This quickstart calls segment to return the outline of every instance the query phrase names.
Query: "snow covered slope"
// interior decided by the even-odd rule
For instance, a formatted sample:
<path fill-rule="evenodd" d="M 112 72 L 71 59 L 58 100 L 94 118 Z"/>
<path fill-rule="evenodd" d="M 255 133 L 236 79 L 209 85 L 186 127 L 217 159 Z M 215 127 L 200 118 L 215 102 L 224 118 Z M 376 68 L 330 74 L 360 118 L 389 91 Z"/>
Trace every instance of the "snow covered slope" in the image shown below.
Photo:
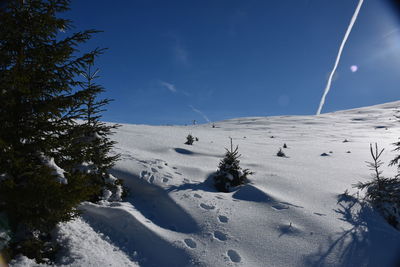
<path fill-rule="evenodd" d="M 123 203 L 83 204 L 83 219 L 61 226 L 60 230 L 66 241 L 69 232 L 77 231 L 77 225 L 82 225 L 84 231 L 89 226 L 103 235 L 102 240 L 115 249 L 98 248 L 100 259 L 107 259 L 106 265 L 123 266 L 205 266 L 398 266 L 400 262 L 400 234 L 385 223 L 383 219 L 364 205 L 360 205 L 356 197 L 340 195 L 347 189 L 353 194 L 352 184 L 369 179 L 370 173 L 364 162 L 369 160 L 369 143 L 376 142 L 385 150 L 383 159 L 387 164 L 394 156 L 392 143 L 400 136 L 400 123 L 394 117 L 395 111 L 400 105 L 400 101 L 381 105 L 314 116 L 293 116 L 259 117 L 234 119 L 215 123 L 215 129 L 210 124 L 191 126 L 166 126 L 122 125 L 114 137 L 118 143 L 115 150 L 123 156 L 112 172 L 114 176 L 124 179 L 131 195 Z M 241 166 L 256 172 L 250 178 L 252 182 L 231 193 L 219 193 L 214 190 L 210 176 L 215 172 L 219 162 L 229 144 L 229 137 L 233 138 L 234 145 L 238 145 L 241 155 Z M 70 238 L 70 248 L 74 253 L 67 253 L 63 263 L 95 267 L 100 260 L 90 259 L 96 250 L 92 248 L 88 256 L 79 258 L 74 238 Z M 189 132 L 200 139 L 191 146 L 183 144 Z M 277 157 L 276 153 L 285 142 L 289 148 L 284 149 L 287 158 Z M 397 172 L 395 168 L 384 167 L 384 174 L 389 176 Z M 92 237 L 90 246 L 80 245 L 83 250 L 96 244 Z M 116 256 L 115 263 L 109 260 Z M 105 246 L 100 241 L 97 246 Z"/>

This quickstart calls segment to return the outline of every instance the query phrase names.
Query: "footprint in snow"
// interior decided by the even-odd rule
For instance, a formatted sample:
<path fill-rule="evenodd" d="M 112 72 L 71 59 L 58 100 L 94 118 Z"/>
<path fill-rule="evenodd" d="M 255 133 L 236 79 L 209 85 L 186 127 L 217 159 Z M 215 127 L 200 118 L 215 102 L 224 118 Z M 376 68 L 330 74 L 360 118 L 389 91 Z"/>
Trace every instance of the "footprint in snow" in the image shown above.
<path fill-rule="evenodd" d="M 208 205 L 204 203 L 202 203 L 201 202 L 200 207 L 206 210 L 211 210 L 215 208 L 216 207 L 212 205 Z"/>
<path fill-rule="evenodd" d="M 190 238 L 186 238 L 188 239 L 184 239 L 184 242 L 188 247 L 193 249 L 197 247 L 197 243 L 192 239 Z"/>
<path fill-rule="evenodd" d="M 144 178 L 148 176 L 148 172 L 146 171 L 142 171 L 140 174 L 141 178 Z"/>
<path fill-rule="evenodd" d="M 176 170 L 178 168 L 176 167 L 171 167 Z"/>
<path fill-rule="evenodd" d="M 227 223 L 229 219 L 227 219 L 229 218 L 223 215 L 219 215 L 218 218 L 218 220 L 222 223 Z"/>
<path fill-rule="evenodd" d="M 165 183 L 166 183 L 170 180 L 167 178 L 163 178 L 162 182 Z"/>
<path fill-rule="evenodd" d="M 176 172 L 175 173 L 175 174 L 180 175 L 182 175 L 182 173 Z"/>
<path fill-rule="evenodd" d="M 194 197 L 198 198 L 202 198 L 202 196 L 196 193 L 195 192 Z"/>
<path fill-rule="evenodd" d="M 225 234 L 220 231 L 215 231 L 214 234 L 214 238 L 221 241 L 226 241 L 228 239 L 226 235 L 227 234 Z"/>
<path fill-rule="evenodd" d="M 234 250 L 229 250 L 228 249 L 227 254 L 229 258 L 232 262 L 236 262 L 237 263 L 241 261 L 241 258 L 239 254 Z"/>
<path fill-rule="evenodd" d="M 151 171 L 156 173 L 157 172 L 159 171 L 155 168 L 151 168 Z"/>
<path fill-rule="evenodd" d="M 152 183 L 154 182 L 154 177 L 152 174 L 149 179 L 149 182 Z"/>

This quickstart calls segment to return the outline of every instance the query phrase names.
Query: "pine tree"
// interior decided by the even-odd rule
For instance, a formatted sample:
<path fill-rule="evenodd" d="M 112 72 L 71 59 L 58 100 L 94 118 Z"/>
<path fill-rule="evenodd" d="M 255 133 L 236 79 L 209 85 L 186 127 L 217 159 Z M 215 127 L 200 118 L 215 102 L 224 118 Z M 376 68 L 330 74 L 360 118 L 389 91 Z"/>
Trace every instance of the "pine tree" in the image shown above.
<path fill-rule="evenodd" d="M 277 156 L 280 157 L 286 157 L 285 153 L 283 152 L 281 148 L 280 148 L 278 152 L 277 151 Z"/>
<path fill-rule="evenodd" d="M 187 138 L 186 136 L 187 142 L 186 140 L 185 144 L 190 145 L 192 145 L 194 143 L 195 139 L 192 134 L 188 134 Z"/>
<path fill-rule="evenodd" d="M 396 176 L 400 176 L 400 154 L 398 155 L 391 161 L 389 165 L 392 166 L 396 166 L 397 164 L 398 171 L 398 175 Z M 400 151 L 400 140 L 396 142 L 393 145 L 397 147 L 393 150 L 395 151 Z M 398 119 L 400 119 L 400 115 L 398 115 L 394 116 Z"/>
<path fill-rule="evenodd" d="M 366 198 L 378 212 L 380 212 L 385 219 L 395 228 L 400 229 L 400 182 L 398 177 L 392 178 L 383 177 L 381 169 L 383 163 L 380 159 L 384 149 L 379 150 L 377 143 L 374 150 L 371 143 L 370 146 L 370 152 L 373 160 L 371 162 L 367 162 L 368 166 L 373 173 L 372 176 L 372 180 L 368 182 L 360 182 L 355 185 L 356 188 L 366 191 Z"/>
<path fill-rule="evenodd" d="M 214 184 L 218 191 L 223 192 L 229 192 L 232 187 L 238 186 L 246 183 L 248 180 L 247 176 L 253 174 L 249 169 L 242 169 L 240 166 L 240 162 L 239 158 L 241 156 L 238 151 L 238 146 L 233 150 L 232 138 L 231 141 L 231 146 L 230 150 L 226 149 L 225 157 L 220 161 L 218 169 L 216 174 L 214 177 Z"/>
<path fill-rule="evenodd" d="M 79 56 L 78 46 L 91 38 L 98 31 L 92 30 L 77 32 L 65 38 L 62 32 L 71 30 L 71 21 L 57 17 L 58 13 L 69 10 L 69 0 L 8 0 L 0 9 L 0 120 L 2 124 L 0 135 L 0 213 L 4 212 L 9 219 L 13 237 L 9 245 L 12 256 L 21 253 L 41 261 L 46 257 L 51 257 L 55 252 L 55 247 L 48 245 L 51 238 L 50 233 L 57 223 L 69 220 L 78 214 L 76 207 L 82 200 L 86 200 L 95 193 L 87 174 L 73 171 L 79 155 L 80 142 L 74 142 L 76 136 L 69 134 L 80 127 L 76 120 L 82 116 L 82 106 L 88 93 L 76 88 L 82 83 L 76 79 L 84 67 L 103 51 L 99 49 Z"/>
<path fill-rule="evenodd" d="M 75 170 L 88 174 L 93 187 L 96 192 L 91 196 L 91 200 L 96 201 L 102 199 L 108 200 L 111 196 L 111 200 L 120 200 L 123 193 L 122 181 L 113 177 L 109 172 L 119 158 L 119 154 L 111 155 L 111 151 L 116 142 L 110 140 L 110 136 L 119 125 L 115 124 L 107 124 L 100 121 L 102 112 L 105 111 L 104 107 L 110 103 L 111 99 L 105 99 L 97 100 L 100 94 L 105 91 L 103 87 L 94 82 L 98 77 L 99 68 L 93 72 L 92 69 L 94 62 L 90 62 L 81 74 L 85 78 L 82 83 L 83 93 L 85 96 L 82 111 L 82 117 L 83 123 L 73 131 L 75 132 L 76 142 L 81 144 L 79 154 L 81 156 L 74 160 L 79 160 Z"/>

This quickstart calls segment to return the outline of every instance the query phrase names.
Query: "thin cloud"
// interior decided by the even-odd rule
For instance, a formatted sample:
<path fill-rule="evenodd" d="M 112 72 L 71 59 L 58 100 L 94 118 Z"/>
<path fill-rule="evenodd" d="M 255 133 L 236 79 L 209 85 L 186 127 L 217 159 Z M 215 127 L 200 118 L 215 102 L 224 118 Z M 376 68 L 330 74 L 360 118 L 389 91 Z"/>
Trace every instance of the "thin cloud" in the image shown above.
<path fill-rule="evenodd" d="M 168 32 L 163 35 L 166 36 L 170 41 L 170 47 L 173 59 L 178 63 L 186 67 L 190 66 L 191 65 L 190 58 L 190 54 L 184 44 L 181 37 L 176 33 L 172 32 Z"/>
<path fill-rule="evenodd" d="M 393 29 L 389 31 L 382 36 L 382 39 L 385 39 L 396 33 L 400 31 L 400 28 L 396 28 L 394 29 Z"/>
<path fill-rule="evenodd" d="M 203 117 L 205 121 L 210 122 L 210 121 L 206 115 L 201 111 L 198 109 L 197 109 L 191 105 L 188 106 L 193 110 L 191 111 L 193 111 L 197 113 Z"/>
<path fill-rule="evenodd" d="M 190 64 L 189 58 L 189 54 L 185 47 L 178 41 L 177 41 L 175 45 L 173 47 L 174 56 L 177 62 L 178 62 L 185 66 L 189 66 Z"/>
<path fill-rule="evenodd" d="M 160 81 L 160 84 L 166 88 L 170 91 L 174 93 L 178 92 L 177 91 L 177 90 L 174 84 L 169 83 L 164 81 Z"/>

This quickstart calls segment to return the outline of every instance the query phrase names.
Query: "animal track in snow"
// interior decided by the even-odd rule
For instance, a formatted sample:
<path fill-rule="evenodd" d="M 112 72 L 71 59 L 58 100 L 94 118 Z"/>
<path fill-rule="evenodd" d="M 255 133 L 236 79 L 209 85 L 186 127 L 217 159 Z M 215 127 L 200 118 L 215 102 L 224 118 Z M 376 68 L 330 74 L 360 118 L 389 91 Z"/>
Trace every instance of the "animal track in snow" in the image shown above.
<path fill-rule="evenodd" d="M 149 179 L 149 182 L 152 183 L 154 182 L 154 175 L 151 175 Z"/>
<path fill-rule="evenodd" d="M 166 183 L 170 180 L 167 178 L 163 178 L 162 182 L 165 183 Z"/>
<path fill-rule="evenodd" d="M 155 168 L 151 168 L 151 171 L 156 173 L 157 172 L 159 171 Z"/>
<path fill-rule="evenodd" d="M 236 262 L 237 263 L 241 261 L 241 258 L 239 254 L 234 250 L 229 250 L 228 249 L 227 254 L 229 258 L 232 262 Z"/>
<path fill-rule="evenodd" d="M 195 192 L 194 197 L 198 198 L 202 198 L 202 196 L 196 193 Z"/>
<path fill-rule="evenodd" d="M 144 179 L 148 177 L 149 175 L 150 174 L 146 171 L 142 171 L 140 174 L 141 178 Z"/>
<path fill-rule="evenodd" d="M 186 238 L 188 239 L 184 239 L 184 243 L 189 247 L 193 249 L 197 247 L 197 243 L 192 239 L 190 238 Z"/>
<path fill-rule="evenodd" d="M 218 220 L 222 223 L 227 223 L 229 219 L 227 219 L 229 218 L 223 215 L 219 215 L 218 218 Z"/>
<path fill-rule="evenodd" d="M 202 208 L 206 210 L 211 210 L 215 208 L 215 206 L 206 204 L 205 203 L 201 203 L 200 206 Z"/>
<path fill-rule="evenodd" d="M 215 238 L 221 241 L 226 241 L 228 239 L 226 235 L 227 234 L 225 234 L 220 231 L 215 231 L 214 234 L 214 238 Z"/>

